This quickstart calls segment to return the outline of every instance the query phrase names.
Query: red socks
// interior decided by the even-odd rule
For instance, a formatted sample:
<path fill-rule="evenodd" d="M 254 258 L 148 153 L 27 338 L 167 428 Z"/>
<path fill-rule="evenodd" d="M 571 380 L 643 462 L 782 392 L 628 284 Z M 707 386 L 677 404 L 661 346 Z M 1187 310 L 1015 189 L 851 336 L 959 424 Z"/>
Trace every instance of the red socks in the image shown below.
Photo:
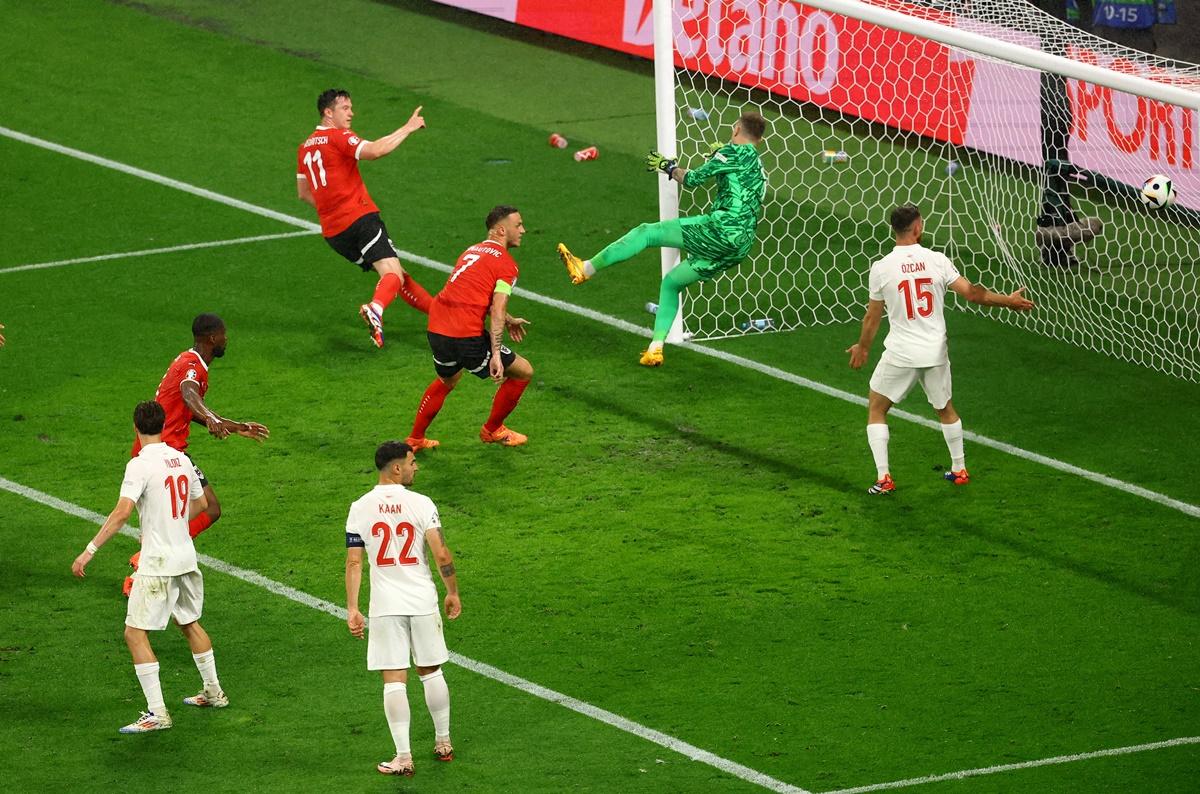
<path fill-rule="evenodd" d="M 399 288 L 399 296 L 410 306 L 427 315 L 429 314 L 432 297 L 422 286 L 415 281 L 410 273 L 406 273 L 403 286 Z"/>
<path fill-rule="evenodd" d="M 419 405 L 411 434 L 412 438 L 424 438 L 428 427 L 441 409 L 447 396 L 452 389 L 439 379 L 435 379 L 427 388 Z"/>
<path fill-rule="evenodd" d="M 213 521 L 207 512 L 202 512 L 189 522 L 189 534 L 193 539 L 210 527 Z"/>
<path fill-rule="evenodd" d="M 494 398 L 491 412 L 484 426 L 489 432 L 494 432 L 502 426 L 504 420 L 516 407 L 524 390 L 531 381 L 512 378 L 507 378 L 499 388 Z"/>
<path fill-rule="evenodd" d="M 372 300 L 372 302 L 378 305 L 381 309 L 385 309 L 394 299 L 401 288 L 401 280 L 398 274 L 392 273 L 386 273 L 378 281 Z"/>

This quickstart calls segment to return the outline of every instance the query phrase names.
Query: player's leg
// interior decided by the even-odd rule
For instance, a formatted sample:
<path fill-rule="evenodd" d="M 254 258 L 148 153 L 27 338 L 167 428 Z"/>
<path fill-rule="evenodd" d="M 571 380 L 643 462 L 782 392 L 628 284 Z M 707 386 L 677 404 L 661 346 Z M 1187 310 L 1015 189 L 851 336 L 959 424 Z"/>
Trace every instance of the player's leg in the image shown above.
<path fill-rule="evenodd" d="M 415 616 L 410 618 L 413 659 L 424 690 L 425 699 L 434 725 L 435 733 L 434 755 L 437 760 L 449 762 L 454 758 L 450 734 L 450 698 L 448 686 L 441 667 L 450 659 L 444 637 L 441 617 L 438 612 L 427 615 Z"/>
<path fill-rule="evenodd" d="M 871 494 L 878 495 L 889 493 L 894 490 L 894 484 L 890 475 L 889 454 L 888 450 L 890 434 L 886 419 L 887 414 L 893 404 L 892 400 L 873 389 L 869 391 L 867 437 L 877 471 L 877 482 L 867 491 Z"/>
<path fill-rule="evenodd" d="M 411 715 L 406 688 L 407 670 L 382 670 L 385 715 L 395 746 L 395 756 L 391 761 L 381 762 L 376 766 L 381 774 L 408 776 L 414 775 L 409 733 L 411 720 Z"/>
<path fill-rule="evenodd" d="M 500 350 L 506 378 L 496 391 L 489 416 L 480 431 L 480 438 L 485 443 L 498 443 L 504 446 L 518 446 L 527 443 L 527 436 L 505 427 L 504 421 L 516 407 L 532 377 L 533 369 L 529 361 L 502 345 Z"/>
<path fill-rule="evenodd" d="M 411 776 L 413 772 L 409 732 L 411 719 L 406 689 L 407 672 L 411 659 L 411 641 L 409 618 L 405 616 L 390 615 L 382 617 L 369 617 L 368 644 L 368 669 L 380 671 L 383 679 L 384 712 L 395 747 L 395 754 L 393 760 L 377 764 L 377 769 L 381 774 Z"/>
<path fill-rule="evenodd" d="M 921 383 L 938 417 L 945 442 L 951 458 L 950 469 L 943 474 L 945 480 L 956 485 L 967 485 L 970 480 L 965 464 L 965 458 L 963 444 L 963 431 L 961 419 L 954 407 L 951 398 L 952 390 L 950 364 L 946 363 L 938 367 L 931 367 L 924 371 Z"/>
<path fill-rule="evenodd" d="M 450 737 L 450 698 L 448 686 L 440 666 L 424 667 L 418 666 L 417 671 L 424 690 L 425 700 L 435 727 L 435 740 L 434 755 L 437 760 L 447 762 L 454 760 L 453 746 Z"/>
<path fill-rule="evenodd" d="M 189 521 L 189 534 L 193 539 L 210 527 L 222 516 L 221 504 L 214 490 L 200 468 L 196 466 L 195 473 L 203 489 L 206 502 L 205 510 Z"/>
<path fill-rule="evenodd" d="M 462 374 L 460 371 L 449 377 L 436 376 L 426 389 L 418 406 L 411 433 L 406 442 L 416 452 L 437 447 L 441 442 L 426 437 L 427 429 L 441 409 L 447 396 L 456 386 Z"/>
<path fill-rule="evenodd" d="M 120 733 L 140 733 L 171 728 L 172 722 L 163 698 L 158 663 L 149 640 L 148 631 L 164 629 L 169 621 L 171 605 L 169 581 L 172 577 L 151 577 L 140 575 L 135 580 L 127 608 L 124 638 L 131 655 L 135 672 L 147 703 L 147 708 L 136 721 L 121 728 Z"/>
<path fill-rule="evenodd" d="M 663 345 L 679 309 L 682 292 L 689 286 L 703 279 L 702 271 L 707 262 L 690 259 L 682 262 L 666 274 L 663 278 L 660 287 L 659 303 L 652 340 L 647 350 L 643 352 L 639 363 L 645 366 L 660 366 L 663 362 Z"/>
<path fill-rule="evenodd" d="M 412 274 L 402 268 L 399 258 L 391 256 L 374 262 L 373 266 L 380 276 L 378 284 L 370 306 L 376 310 L 381 318 L 384 310 L 397 295 L 406 303 L 424 314 L 428 314 L 433 297 L 413 278 Z"/>
<path fill-rule="evenodd" d="M 173 614 L 176 623 L 186 638 L 202 682 L 202 689 L 197 695 L 183 699 L 185 704 L 200 707 L 224 708 L 229 703 L 218 678 L 214 652 L 211 640 L 199 622 L 203 607 L 203 577 L 199 570 L 178 576 L 179 594 Z"/>
<path fill-rule="evenodd" d="M 558 244 L 558 252 L 573 282 L 577 284 L 587 280 L 599 270 L 629 259 L 649 247 L 666 247 L 679 248 L 683 247 L 683 232 L 678 218 L 654 223 L 643 223 L 629 231 L 623 236 L 603 249 L 589 260 L 582 260 L 573 254 L 562 244 Z"/>
<path fill-rule="evenodd" d="M 461 376 L 464 365 L 464 352 L 462 348 L 461 340 L 433 333 L 426 333 L 432 355 L 436 376 L 426 389 L 418 406 L 411 434 L 405 441 L 415 452 L 439 446 L 439 441 L 426 437 L 427 429 L 441 409 L 447 396 L 456 386 Z"/>

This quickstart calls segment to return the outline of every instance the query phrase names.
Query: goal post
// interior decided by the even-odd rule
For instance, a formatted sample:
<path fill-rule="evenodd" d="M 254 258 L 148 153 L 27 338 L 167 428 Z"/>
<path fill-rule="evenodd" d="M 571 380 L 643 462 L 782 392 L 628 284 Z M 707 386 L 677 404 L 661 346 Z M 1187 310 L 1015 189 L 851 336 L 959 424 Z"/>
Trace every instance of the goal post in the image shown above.
<path fill-rule="evenodd" d="M 653 0 L 654 56 L 654 68 L 657 151 L 671 154 L 676 151 L 677 129 L 676 125 L 674 53 L 672 32 L 673 26 L 673 0 Z M 679 204 L 676 183 L 665 179 L 658 179 L 659 220 L 673 220 L 678 217 Z M 664 248 L 660 251 L 662 276 L 664 276 L 679 263 L 679 249 Z M 681 304 L 665 341 L 677 343 L 683 340 L 683 313 Z"/>
<path fill-rule="evenodd" d="M 886 216 L 899 203 L 915 203 L 926 217 L 926 244 L 947 252 L 968 278 L 1002 292 L 1025 286 L 1039 307 L 1029 314 L 991 312 L 992 319 L 1187 379 L 1200 380 L 1200 188 L 1200 66 L 1147 56 L 1089 35 L 1021 0 L 808 0 L 655 0 L 670 10 L 674 85 L 670 120 L 676 131 L 673 147 L 664 142 L 660 117 L 660 150 L 678 155 L 685 166 L 700 161 L 746 108 L 762 111 L 770 126 L 761 148 L 769 185 L 755 251 L 738 267 L 685 293 L 682 328 L 700 340 L 858 320 L 862 315 L 868 266 L 892 247 Z M 1155 173 L 1174 180 L 1175 204 L 1159 209 L 1141 201 L 1141 183 Z M 689 216 L 704 212 L 712 193 L 663 183 L 679 199 L 670 211 Z M 966 312 L 978 309 L 951 297 L 947 305 Z"/>

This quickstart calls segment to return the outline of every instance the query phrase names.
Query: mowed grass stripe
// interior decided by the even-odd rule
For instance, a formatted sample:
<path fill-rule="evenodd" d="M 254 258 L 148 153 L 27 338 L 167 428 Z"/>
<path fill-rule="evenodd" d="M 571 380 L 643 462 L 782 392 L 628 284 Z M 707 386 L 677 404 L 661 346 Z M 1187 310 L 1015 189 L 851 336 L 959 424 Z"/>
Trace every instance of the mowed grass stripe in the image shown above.
<path fill-rule="evenodd" d="M 751 783 L 782 794 L 811 794 L 804 789 L 784 782 L 606 710 L 508 673 L 495 667 L 452 652 L 450 662 L 478 674 L 599 721 Z M 347 620 L 348 614 L 345 608 L 273 580 L 254 571 L 230 564 L 205 554 L 198 554 L 198 561 L 207 567 L 241 580 L 308 607 Z M 0 476 L 0 488 L 31 500 L 96 524 L 103 524 L 106 517 L 88 509 L 7 479 Z M 127 525 L 121 528 L 121 534 L 137 539 L 139 535 L 137 530 Z"/>

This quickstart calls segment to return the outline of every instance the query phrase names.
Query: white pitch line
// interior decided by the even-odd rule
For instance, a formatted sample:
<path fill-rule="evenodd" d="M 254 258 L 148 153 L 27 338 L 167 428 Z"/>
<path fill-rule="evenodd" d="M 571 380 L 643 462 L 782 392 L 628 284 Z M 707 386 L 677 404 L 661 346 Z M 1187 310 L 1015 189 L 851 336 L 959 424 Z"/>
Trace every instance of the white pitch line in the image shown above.
<path fill-rule="evenodd" d="M 16 272 L 60 267 L 77 264 L 178 252 L 218 247 L 312 235 L 313 231 L 297 231 L 267 235 L 263 235 L 173 246 L 76 258 L 8 267 L 0 267 L 0 275 Z"/>
<path fill-rule="evenodd" d="M 475 673 L 576 712 L 715 768 L 730 775 L 781 794 L 812 794 L 806 790 L 784 782 L 601 708 L 511 674 L 487 664 L 456 653 L 450 653 L 450 662 Z M 257 572 L 239 567 L 208 555 L 198 554 L 199 562 L 209 568 L 257 586 L 297 603 L 345 620 L 349 617 L 345 608 L 271 579 Z M 46 493 L 0 477 L 0 489 L 4 490 L 96 524 L 104 524 L 105 516 Z M 126 525 L 119 532 L 136 539 L 140 536 L 138 530 Z"/>
<path fill-rule="evenodd" d="M 0 125 L 0 135 L 19 141 L 134 176 L 239 209 L 286 223 L 310 231 L 320 231 L 319 225 L 290 215 L 256 205 L 142 169 L 29 135 Z"/>
<path fill-rule="evenodd" d="M 319 231 L 319 226 L 310 222 L 175 180 L 141 169 L 27 135 L 1 126 L 0 134 L 5 136 L 185 191 L 223 204 L 282 221 L 310 231 Z M 1200 507 L 1136 485 L 968 431 L 963 436 L 978 444 L 1136 496 L 1194 517 L 1200 517 Z M 682 347 L 707 356 L 721 360 L 857 405 L 866 405 L 865 398 L 746 358 L 695 343 L 682 343 Z M 516 293 L 522 297 L 644 337 L 651 335 L 648 329 L 593 310 L 517 288 Z M 398 251 L 399 258 L 449 273 L 450 266 L 411 252 Z M 927 427 L 938 429 L 939 425 L 930 419 L 900 410 L 893 410 L 890 415 Z"/>
<path fill-rule="evenodd" d="M 1086 760 L 1097 758 L 1123 755 L 1192 744 L 1200 744 L 1200 737 L 1183 737 L 1164 741 L 1049 758 L 987 767 L 884 783 L 830 791 L 823 794 L 865 794 L 878 791 L 896 789 L 952 780 L 959 780 L 967 778 Z"/>

